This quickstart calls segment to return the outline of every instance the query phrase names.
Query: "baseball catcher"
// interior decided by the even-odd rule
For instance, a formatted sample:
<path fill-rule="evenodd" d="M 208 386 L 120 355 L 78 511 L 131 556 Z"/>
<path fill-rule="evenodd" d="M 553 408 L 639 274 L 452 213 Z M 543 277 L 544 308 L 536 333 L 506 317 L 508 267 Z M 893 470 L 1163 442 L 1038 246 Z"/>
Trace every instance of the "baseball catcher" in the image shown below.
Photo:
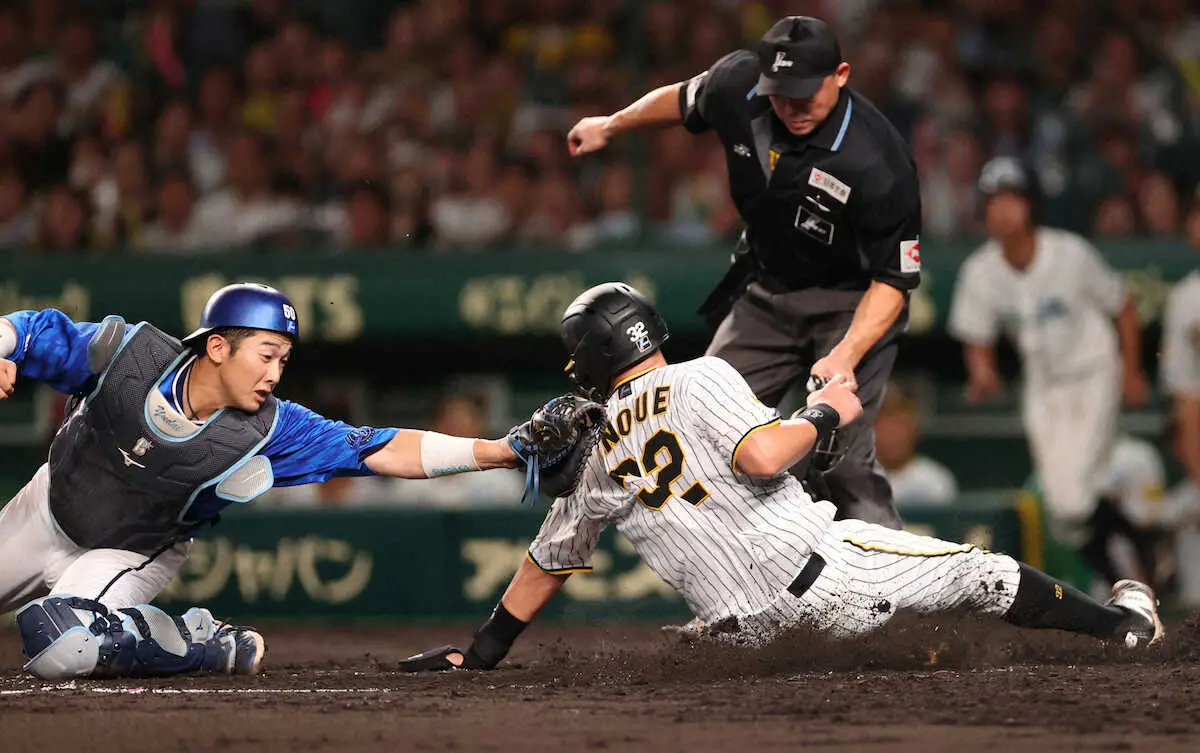
<path fill-rule="evenodd" d="M 70 409 L 50 448 L 48 461 L 0 512 L 0 614 L 15 609 L 28 672 L 51 681 L 78 677 L 163 676 L 193 672 L 257 674 L 266 646 L 257 630 L 217 623 L 207 609 L 195 608 L 177 617 L 148 604 L 180 571 L 194 537 L 216 521 L 226 505 L 248 502 L 272 487 L 321 482 L 335 476 L 383 474 L 409 479 L 529 464 L 533 479 L 544 469 L 546 486 L 557 494 L 569 493 L 573 445 L 603 413 L 569 401 L 559 402 L 506 439 L 487 440 L 398 428 L 353 427 L 272 395 L 300 333 L 295 308 L 282 293 L 265 285 L 241 283 L 218 290 L 204 308 L 199 328 L 181 341 L 146 323 L 131 326 L 115 315 L 98 323 L 75 323 L 58 310 L 19 311 L 0 318 L 0 400 L 12 394 L 18 377 L 41 381 L 72 396 Z"/>

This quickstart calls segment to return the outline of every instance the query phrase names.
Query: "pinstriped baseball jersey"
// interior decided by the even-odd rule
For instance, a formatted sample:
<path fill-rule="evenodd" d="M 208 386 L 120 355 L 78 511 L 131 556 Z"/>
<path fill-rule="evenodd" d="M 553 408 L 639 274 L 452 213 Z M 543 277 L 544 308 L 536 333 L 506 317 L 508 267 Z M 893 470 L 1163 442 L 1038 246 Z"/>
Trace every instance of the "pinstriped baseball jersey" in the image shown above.
<path fill-rule="evenodd" d="M 769 479 L 752 479 L 732 469 L 741 440 L 757 428 L 778 422 L 778 413 L 757 400 L 744 379 L 727 362 L 711 356 L 645 371 L 621 384 L 607 402 L 607 424 L 604 436 L 587 465 L 579 486 L 572 495 L 555 501 L 529 551 L 531 561 L 548 572 L 569 572 L 590 569 L 590 558 L 602 530 L 614 524 L 651 569 L 682 594 L 697 617 L 708 620 L 760 612 L 795 578 L 815 545 L 832 522 L 836 508 L 828 502 L 814 503 L 796 479 L 787 473 Z"/>

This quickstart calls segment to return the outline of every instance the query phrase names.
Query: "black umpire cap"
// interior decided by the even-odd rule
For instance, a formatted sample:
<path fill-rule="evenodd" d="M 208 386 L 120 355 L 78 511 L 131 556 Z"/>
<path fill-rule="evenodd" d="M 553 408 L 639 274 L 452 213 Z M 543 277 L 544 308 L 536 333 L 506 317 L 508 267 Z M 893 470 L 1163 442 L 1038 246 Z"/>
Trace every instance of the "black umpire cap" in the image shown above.
<path fill-rule="evenodd" d="M 789 16 L 775 23 L 759 41 L 757 48 L 761 72 L 757 88 L 757 95 L 775 95 L 799 99 L 809 98 L 817 92 L 825 78 L 834 73 L 843 59 L 838 41 L 830 26 L 820 19 L 804 16 Z"/>

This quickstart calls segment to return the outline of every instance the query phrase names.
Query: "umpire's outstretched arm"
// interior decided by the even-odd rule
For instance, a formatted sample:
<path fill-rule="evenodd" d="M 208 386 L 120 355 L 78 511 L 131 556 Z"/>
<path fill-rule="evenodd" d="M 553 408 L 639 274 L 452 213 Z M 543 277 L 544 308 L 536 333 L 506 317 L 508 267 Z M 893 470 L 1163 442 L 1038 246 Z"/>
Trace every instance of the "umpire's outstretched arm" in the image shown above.
<path fill-rule="evenodd" d="M 607 116 L 592 116 L 581 119 L 568 134 L 568 148 L 572 156 L 580 156 L 604 148 L 611 138 L 625 132 L 646 128 L 654 128 L 683 124 L 682 115 L 679 108 L 680 89 L 684 84 L 676 83 L 653 90 L 622 110 Z"/>

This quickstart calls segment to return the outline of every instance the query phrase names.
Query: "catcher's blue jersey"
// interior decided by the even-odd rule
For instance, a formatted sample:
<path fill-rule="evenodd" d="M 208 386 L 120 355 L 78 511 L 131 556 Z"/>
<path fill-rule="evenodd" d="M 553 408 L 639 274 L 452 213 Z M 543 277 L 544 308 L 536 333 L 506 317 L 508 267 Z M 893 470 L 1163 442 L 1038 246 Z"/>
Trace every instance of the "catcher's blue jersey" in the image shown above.
<path fill-rule="evenodd" d="M 290 486 L 324 481 L 332 477 L 375 475 L 363 460 L 387 443 L 399 431 L 394 428 L 355 427 L 339 421 L 328 419 L 297 403 L 280 399 L 276 431 L 260 453 L 271 461 L 276 486 Z M 71 394 L 86 394 L 96 387 L 97 375 L 90 373 L 87 362 L 87 346 L 100 325 L 88 322 L 76 323 L 60 310 L 46 309 L 41 311 L 21 311 L 4 316 L 16 330 L 18 346 L 9 359 L 16 363 L 21 376 L 43 382 L 57 390 Z M 164 395 L 177 403 L 170 386 L 178 380 L 163 379 Z M 179 368 L 190 368 L 190 360 Z"/>

